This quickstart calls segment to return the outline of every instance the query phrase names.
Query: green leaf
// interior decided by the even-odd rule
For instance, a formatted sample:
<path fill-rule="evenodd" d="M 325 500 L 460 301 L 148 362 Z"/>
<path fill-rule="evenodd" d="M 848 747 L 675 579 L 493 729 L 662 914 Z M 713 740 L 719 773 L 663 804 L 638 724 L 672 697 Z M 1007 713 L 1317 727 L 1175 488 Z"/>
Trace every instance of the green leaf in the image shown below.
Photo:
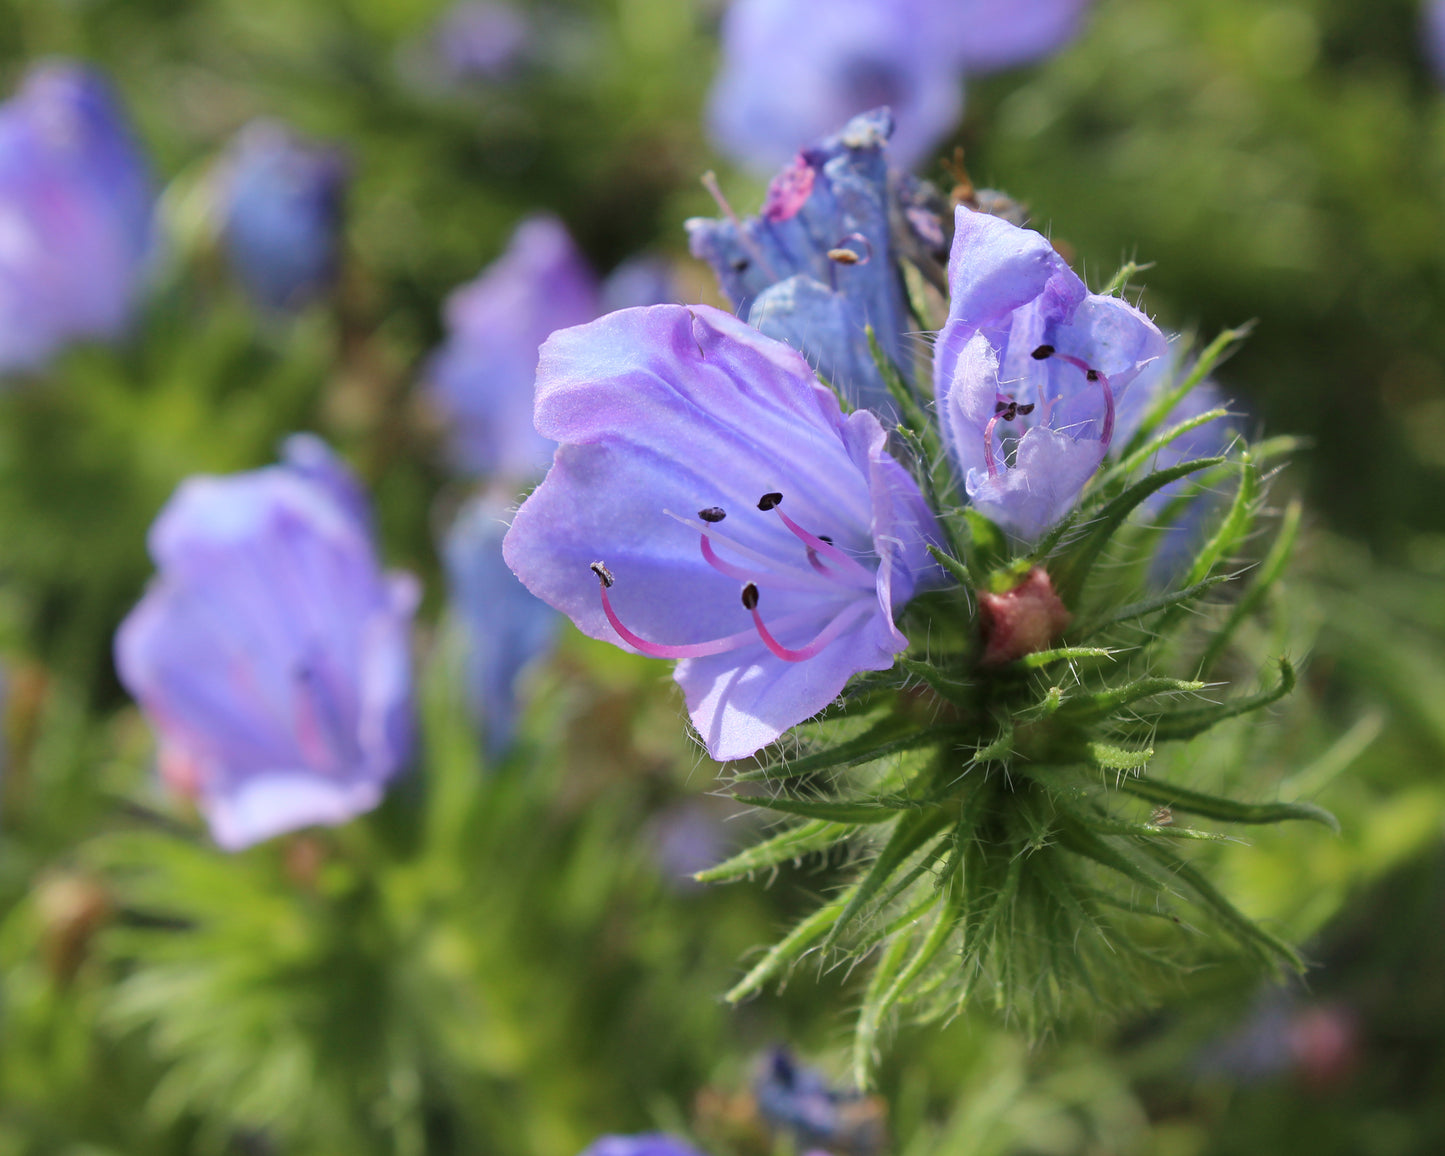
<path fill-rule="evenodd" d="M 1129 748 L 1098 742 L 1088 742 L 1086 746 L 1086 761 L 1097 769 L 1119 772 L 1137 772 L 1148 765 L 1154 754 L 1153 748 Z"/>
<path fill-rule="evenodd" d="M 819 908 L 803 920 L 782 940 L 767 951 L 762 959 L 723 997 L 727 1003 L 737 1003 L 754 992 L 812 948 L 836 921 L 845 909 L 855 888 L 850 888 L 837 899 Z"/>
<path fill-rule="evenodd" d="M 915 800 L 901 799 L 895 804 L 882 802 L 811 800 L 733 794 L 732 798 L 743 803 L 788 814 L 802 816 L 831 823 L 865 825 L 886 822 L 906 812 L 919 809 Z"/>
<path fill-rule="evenodd" d="M 1120 686 L 1095 693 L 1072 698 L 1062 706 L 1060 714 L 1071 719 L 1097 718 L 1114 713 L 1120 708 L 1141 700 L 1163 694 L 1196 692 L 1205 688 L 1207 683 L 1162 677 L 1145 677 Z"/>
<path fill-rule="evenodd" d="M 1048 650 L 1034 652 L 1016 660 L 1016 665 L 1028 669 L 1037 669 L 1058 661 L 1069 661 L 1093 658 L 1112 658 L 1117 650 L 1105 648 L 1085 647 L 1061 647 Z"/>
<path fill-rule="evenodd" d="M 1237 629 L 1257 608 L 1267 593 L 1280 578 L 1293 551 L 1300 527 L 1302 511 L 1301 503 L 1295 499 L 1286 509 L 1274 542 L 1245 594 L 1236 602 L 1225 622 L 1214 632 L 1210 642 L 1199 662 L 1198 669 L 1201 675 L 1207 674 L 1224 651 Z"/>
<path fill-rule="evenodd" d="M 1181 401 L 1212 371 L 1232 346 L 1239 343 L 1252 331 L 1253 321 L 1219 333 L 1202 352 L 1187 375 L 1173 388 L 1162 393 L 1149 408 L 1135 433 L 1123 448 L 1123 455 L 1128 456 L 1144 444 Z"/>
<path fill-rule="evenodd" d="M 1249 824 L 1267 824 L 1295 820 L 1318 822 L 1338 833 L 1340 829 L 1338 820 L 1325 809 L 1309 803 L 1288 802 L 1249 804 L 1180 787 L 1173 784 L 1140 776 L 1122 779 L 1117 785 L 1122 790 L 1145 800 L 1180 811 L 1226 822 Z"/>
<path fill-rule="evenodd" d="M 1142 618 L 1175 606 L 1182 606 L 1200 597 L 1214 587 L 1231 579 L 1229 575 L 1216 575 L 1181 589 L 1127 604 L 1090 621 L 1077 632 L 1082 637 L 1088 637 L 1116 624 L 1138 618 Z"/>
<path fill-rule="evenodd" d="M 1219 723 L 1263 708 L 1279 700 L 1292 691 L 1296 684 L 1296 672 L 1287 658 L 1281 657 L 1278 662 L 1280 680 L 1275 687 L 1252 695 L 1205 707 L 1166 713 L 1151 718 L 1130 729 L 1134 733 L 1146 733 L 1155 741 L 1180 741 L 1195 737 Z"/>
<path fill-rule="evenodd" d="M 826 944 L 831 945 L 863 908 L 901 868 L 906 860 L 942 829 L 948 819 L 948 813 L 944 807 L 931 807 L 906 814 L 899 818 L 888 840 L 864 876 L 853 889 L 847 904 L 832 925 Z"/>
<path fill-rule="evenodd" d="M 1122 458 L 1097 478 L 1095 485 L 1103 487 L 1119 479 L 1126 478 L 1146 463 L 1157 453 L 1182 436 L 1210 422 L 1230 416 L 1230 410 L 1218 407 L 1181 421 L 1170 427 L 1143 446 Z"/>
<path fill-rule="evenodd" d="M 853 824 L 815 820 L 788 829 L 733 856 L 724 862 L 694 874 L 695 881 L 706 883 L 731 881 L 831 848 L 850 836 L 856 828 Z"/>
<path fill-rule="evenodd" d="M 782 760 L 764 767 L 739 773 L 732 780 L 737 783 L 774 781 L 801 777 L 834 768 L 858 765 L 898 753 L 942 742 L 955 730 L 950 727 L 919 727 L 916 722 L 890 714 L 867 731 L 851 740 L 795 758 Z"/>

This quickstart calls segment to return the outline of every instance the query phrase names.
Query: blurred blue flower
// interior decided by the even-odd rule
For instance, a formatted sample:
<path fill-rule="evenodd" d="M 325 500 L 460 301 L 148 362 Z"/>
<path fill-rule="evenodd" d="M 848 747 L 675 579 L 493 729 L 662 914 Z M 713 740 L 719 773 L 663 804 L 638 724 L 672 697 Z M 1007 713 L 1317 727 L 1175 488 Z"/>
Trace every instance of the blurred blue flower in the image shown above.
<path fill-rule="evenodd" d="M 349 175 L 348 166 L 338 149 L 304 142 L 282 124 L 260 120 L 247 125 L 233 140 L 216 174 L 221 234 L 230 262 L 247 293 L 262 308 L 278 311 L 297 310 L 322 295 L 333 283 L 339 268 L 344 197 Z"/>
<path fill-rule="evenodd" d="M 523 483 L 542 474 L 551 462 L 554 444 L 533 430 L 533 392 L 539 347 L 552 331 L 591 321 L 600 309 L 597 280 L 559 219 L 536 215 L 519 225 L 506 252 L 476 279 L 453 292 L 446 303 L 447 340 L 433 356 L 425 372 L 429 396 L 447 420 L 451 452 L 459 469 Z"/>
<path fill-rule="evenodd" d="M 760 215 L 743 220 L 696 218 L 686 222 L 692 254 L 710 263 L 725 294 L 754 327 L 797 348 L 851 402 L 891 415 L 894 407 L 869 349 L 865 327 L 871 324 L 885 353 L 900 367 L 909 365 L 905 334 L 909 318 L 902 280 L 891 251 L 887 155 L 892 119 L 886 110 L 878 109 L 852 119 L 841 132 L 802 152 L 773 180 Z"/>
<path fill-rule="evenodd" d="M 313 436 L 289 439 L 281 465 L 225 477 L 196 476 L 181 484 L 150 530 L 149 547 L 160 573 L 117 632 L 115 651 L 118 673 L 158 731 L 162 774 L 174 786 L 195 797 L 219 845 L 231 851 L 310 824 L 339 824 L 374 807 L 410 753 L 413 727 L 409 629 L 419 590 L 411 576 L 380 572 L 369 528 L 316 464 L 330 452 Z M 343 477 L 336 463 L 330 478 Z"/>
<path fill-rule="evenodd" d="M 704 1156 L 699 1151 L 684 1141 L 663 1133 L 647 1133 L 634 1135 L 612 1135 L 604 1136 L 593 1142 L 580 1156 Z"/>
<path fill-rule="evenodd" d="M 0 372 L 39 369 L 66 342 L 87 338 L 114 339 L 122 334 L 130 319 L 152 247 L 154 192 L 147 165 L 109 84 L 93 71 L 76 64 L 53 62 L 32 68 L 16 95 L 0 107 Z"/>
<path fill-rule="evenodd" d="M 1092 294 L 1044 236 L 994 216 L 959 207 L 949 264 L 950 312 L 935 346 L 935 390 L 944 436 L 965 478 L 966 494 L 979 511 L 1019 538 L 1033 540 L 1072 508 L 1115 437 L 1117 401 L 1144 366 L 1166 353 L 1166 340 L 1152 322 L 1120 298 Z"/>
<path fill-rule="evenodd" d="M 709 125 L 716 143 L 726 154 L 762 173 L 783 164 L 800 149 L 830 133 L 854 115 L 886 105 L 898 120 L 892 159 L 903 168 L 919 162 L 956 123 L 962 111 L 962 85 L 951 32 L 948 0 L 733 0 L 722 25 L 722 66 L 709 100 Z"/>
<path fill-rule="evenodd" d="M 944 6 L 949 10 L 945 21 L 952 34 L 956 61 L 966 73 L 996 70 L 1028 63 L 1057 51 L 1070 42 L 1080 31 L 1084 16 L 1093 0 L 952 0 Z"/>
<path fill-rule="evenodd" d="M 863 1156 L 882 1151 L 886 1140 L 885 1108 L 881 1099 L 834 1087 L 821 1072 L 798 1063 L 786 1048 L 775 1047 L 764 1056 L 753 1084 L 754 1097 L 761 1115 L 773 1127 L 793 1134 L 800 1146 L 823 1145 Z"/>
<path fill-rule="evenodd" d="M 679 302 L 679 292 L 674 280 L 672 266 L 664 259 L 653 256 L 631 257 L 621 263 L 607 276 L 602 285 L 599 315 L 625 308 Z"/>
<path fill-rule="evenodd" d="M 838 401 L 795 352 L 715 308 L 662 305 L 619 312 L 554 335 L 542 351 L 536 390 L 536 428 L 561 442 L 551 471 L 518 511 L 503 545 L 507 562 L 532 592 L 570 617 L 585 634 L 657 657 L 681 660 L 675 671 L 693 721 L 713 759 L 746 758 L 828 705 L 855 672 L 889 669 L 907 642 L 892 617 L 918 590 L 942 579 L 926 548 L 938 528 L 912 477 L 886 452 L 886 432 L 868 410 L 842 415 Z"/>
<path fill-rule="evenodd" d="M 1439 80 L 1445 84 L 1445 0 L 1429 0 L 1424 9 L 1422 16 L 1425 53 Z"/>
<path fill-rule="evenodd" d="M 455 4 L 443 14 L 434 31 L 436 50 L 446 71 L 455 79 L 497 79 L 506 75 L 515 65 L 531 38 L 531 27 L 523 14 L 509 5 L 482 0 L 465 0 Z"/>
<path fill-rule="evenodd" d="M 528 592 L 502 559 L 502 544 L 512 500 L 495 492 L 474 497 L 463 508 L 447 533 L 442 550 L 451 591 L 453 608 L 463 635 L 467 689 L 472 708 L 482 724 L 489 754 L 495 759 L 510 745 L 515 728 L 520 678 L 529 664 L 551 651 L 561 619 L 555 611 Z"/>

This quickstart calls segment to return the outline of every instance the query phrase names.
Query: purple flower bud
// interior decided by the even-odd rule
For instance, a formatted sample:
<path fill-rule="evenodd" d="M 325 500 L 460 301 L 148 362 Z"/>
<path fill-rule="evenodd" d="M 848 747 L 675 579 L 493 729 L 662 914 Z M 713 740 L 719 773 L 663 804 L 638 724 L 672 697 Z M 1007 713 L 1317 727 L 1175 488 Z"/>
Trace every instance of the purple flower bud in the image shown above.
<path fill-rule="evenodd" d="M 681 1140 L 663 1133 L 648 1133 L 628 1136 L 618 1135 L 604 1136 L 593 1142 L 580 1156 L 704 1156 L 698 1150 Z"/>
<path fill-rule="evenodd" d="M 940 0 L 733 0 L 722 25 L 722 67 L 709 100 L 709 123 L 716 144 L 732 157 L 762 173 L 783 164 L 800 149 L 830 133 L 853 116 L 882 105 L 890 108 L 899 129 L 892 143 L 894 162 L 908 168 L 927 154 L 958 119 L 962 109 L 962 88 L 951 5 Z"/>
<path fill-rule="evenodd" d="M 504 562 L 501 548 L 511 502 L 495 494 L 484 494 L 467 503 L 448 532 L 442 551 L 451 588 L 454 609 L 464 637 L 467 687 L 472 706 L 483 726 L 488 750 L 495 759 L 510 745 L 516 722 L 519 682 L 528 665 L 549 653 L 555 641 L 559 620 L 555 611 L 528 592 Z"/>
<path fill-rule="evenodd" d="M 257 121 L 244 128 L 233 141 L 217 173 L 220 226 L 228 257 L 248 295 L 264 309 L 283 311 L 299 309 L 324 293 L 332 284 L 338 271 L 344 195 L 348 179 L 348 166 L 338 150 L 306 143 L 277 122 Z"/>
<path fill-rule="evenodd" d="M 154 195 L 147 166 L 109 85 L 97 74 L 76 64 L 50 63 L 31 70 L 17 95 L 0 107 L 0 372 L 38 369 L 62 346 L 73 339 L 119 337 L 129 322 L 152 244 Z"/>
<path fill-rule="evenodd" d="M 412 577 L 380 572 L 368 527 L 316 466 L 325 448 L 313 437 L 289 440 L 285 464 L 225 477 L 193 477 L 182 484 L 150 529 L 149 547 L 160 573 L 118 630 L 115 649 L 118 672 L 159 733 L 161 766 L 169 782 L 194 794 L 219 845 L 231 851 L 310 824 L 339 824 L 374 807 L 412 749 L 412 717 L 409 630 L 419 591 Z"/>
<path fill-rule="evenodd" d="M 473 281 L 452 293 L 445 307 L 449 338 L 433 357 L 426 372 L 430 396 L 448 420 L 452 454 L 460 469 L 517 481 L 529 480 L 547 470 L 554 445 L 532 429 L 533 388 L 540 344 L 555 330 L 592 320 L 599 312 L 599 290 L 594 276 L 561 222 L 549 216 L 535 216 L 519 225 L 505 254 Z"/>
<path fill-rule="evenodd" d="M 585 634 L 659 657 L 680 659 L 675 674 L 702 740 L 718 761 L 747 757 L 827 706 L 855 672 L 887 669 L 907 643 L 892 617 L 919 589 L 942 580 L 926 549 L 938 529 L 912 478 L 885 452 L 886 433 L 871 412 L 842 415 L 836 396 L 816 379 L 798 353 L 706 305 L 625 310 L 553 335 L 543 350 L 537 378 L 537 430 L 561 443 L 552 470 L 519 510 L 503 544 L 506 561 L 532 592 L 570 617 Z"/>
<path fill-rule="evenodd" d="M 457 80 L 502 78 L 512 69 L 531 38 L 530 24 L 519 11 L 509 5 L 481 0 L 465 0 L 452 6 L 439 21 L 434 34 L 436 50 L 446 71 Z"/>
<path fill-rule="evenodd" d="M 851 402 L 891 415 L 893 406 L 869 349 L 865 328 L 871 324 L 885 353 L 898 365 L 907 366 L 904 338 L 908 314 L 903 285 L 891 251 L 886 149 L 893 124 L 888 112 L 880 109 L 855 118 L 839 133 L 797 155 L 772 184 L 761 215 L 744 220 L 695 218 L 686 222 L 693 254 L 709 263 L 738 312 L 756 328 L 797 348 Z"/>
<path fill-rule="evenodd" d="M 966 72 L 989 71 L 1025 64 L 1051 54 L 1063 47 L 1077 35 L 1091 0 L 952 0 L 946 5 L 952 12 L 946 23 L 953 37 L 956 61 Z"/>
<path fill-rule="evenodd" d="M 1042 235 L 993 216 L 959 207 L 949 265 L 950 313 L 935 347 L 935 393 L 945 439 L 965 477 L 966 494 L 980 512 L 1023 540 L 1032 540 L 1071 509 L 1114 438 L 1118 400 L 1143 367 L 1166 352 L 1164 336 L 1142 313 L 1119 298 L 1092 294 Z"/>

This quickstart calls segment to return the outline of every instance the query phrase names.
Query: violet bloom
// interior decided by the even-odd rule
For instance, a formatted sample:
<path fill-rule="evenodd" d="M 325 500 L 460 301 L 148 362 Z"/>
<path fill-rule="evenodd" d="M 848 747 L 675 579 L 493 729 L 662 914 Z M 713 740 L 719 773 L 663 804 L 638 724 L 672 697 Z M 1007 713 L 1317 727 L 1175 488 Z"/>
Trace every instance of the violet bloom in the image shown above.
<path fill-rule="evenodd" d="M 854 1091 L 834 1087 L 821 1071 L 799 1064 L 787 1049 L 778 1046 L 765 1055 L 754 1082 L 754 1097 L 760 1114 L 772 1127 L 794 1134 L 799 1146 L 820 1145 L 835 1146 L 859 1156 L 882 1151 L 886 1140 L 883 1101 Z"/>
<path fill-rule="evenodd" d="M 633 1135 L 606 1135 L 593 1142 L 580 1156 L 704 1156 L 699 1151 L 684 1141 L 664 1133 L 649 1133 Z"/>
<path fill-rule="evenodd" d="M 584 633 L 658 657 L 679 659 L 675 675 L 706 748 L 718 761 L 747 757 L 827 706 L 855 672 L 888 669 L 907 644 L 893 616 L 917 591 L 942 579 L 926 548 L 937 526 L 913 480 L 886 452 L 884 428 L 866 409 L 843 415 L 836 397 L 795 352 L 725 313 L 703 306 L 657 306 L 623 311 L 554 335 L 544 347 L 538 371 L 535 420 L 539 432 L 561 443 L 551 472 L 521 507 L 504 542 L 505 559 L 532 592 L 570 617 Z"/>
<path fill-rule="evenodd" d="M 1091 0 L 954 0 L 945 6 L 950 10 L 946 23 L 953 38 L 955 59 L 965 72 L 990 71 L 1028 63 L 1053 53 L 1066 45 L 1078 34 Z"/>
<path fill-rule="evenodd" d="M 512 69 L 531 38 L 529 23 L 518 10 L 508 5 L 487 0 L 464 0 L 450 8 L 441 18 L 434 33 L 436 50 L 447 72 L 457 79 L 497 79 L 503 77 Z"/>
<path fill-rule="evenodd" d="M 247 126 L 235 137 L 217 174 L 221 234 L 231 263 L 248 295 L 263 308 L 279 311 L 297 310 L 323 294 L 332 284 L 339 268 L 343 204 L 349 170 L 338 149 L 306 143 L 281 124 L 260 120 Z"/>
<path fill-rule="evenodd" d="M 146 270 L 153 237 L 154 192 L 148 168 L 109 84 L 93 71 L 75 64 L 49 63 L 30 70 L 17 95 L 0 107 L 0 372 L 40 369 L 63 344 L 85 338 L 116 339 L 126 329 Z"/>
<path fill-rule="evenodd" d="M 411 576 L 381 573 L 368 527 L 356 514 L 354 485 L 339 464 L 318 468 L 327 451 L 317 439 L 303 435 L 286 443 L 283 464 L 225 477 L 193 477 L 180 486 L 150 529 L 149 547 L 160 573 L 117 632 L 115 650 L 118 673 L 158 731 L 161 767 L 168 780 L 194 794 L 219 846 L 232 851 L 309 824 L 339 824 L 376 806 L 413 745 L 409 632 L 419 590 Z"/>
<path fill-rule="evenodd" d="M 851 402 L 890 415 L 894 407 L 871 354 L 865 328 L 871 324 L 884 351 L 899 367 L 908 365 L 904 333 L 909 317 L 901 276 L 891 253 L 887 151 L 893 121 L 885 108 L 854 118 L 841 132 L 798 154 L 773 181 L 761 213 L 745 220 L 696 218 L 686 222 L 692 253 L 712 265 L 722 289 L 754 327 L 797 348 Z"/>
<path fill-rule="evenodd" d="M 760 172 L 767 172 L 858 114 L 883 105 L 891 109 L 899 125 L 892 145 L 894 162 L 906 169 L 922 159 L 956 123 L 962 111 L 962 83 L 946 0 L 733 0 L 722 25 L 722 66 L 709 101 L 709 124 L 715 141 L 728 155 Z"/>
<path fill-rule="evenodd" d="M 1422 14 L 1425 53 L 1439 80 L 1445 84 L 1445 0 L 1429 0 Z"/>
<path fill-rule="evenodd" d="M 1032 540 L 1070 511 L 1114 439 L 1117 401 L 1143 367 L 1166 351 L 1164 335 L 1141 313 L 1121 299 L 1092 294 L 1042 235 L 993 216 L 959 207 L 949 265 L 950 313 L 935 347 L 935 394 L 945 438 L 965 478 L 966 494 L 979 511 L 1022 540 Z"/>
<path fill-rule="evenodd" d="M 463 635 L 467 689 L 472 708 L 482 724 L 489 753 L 494 758 L 506 750 L 513 737 L 517 715 L 519 682 L 528 665 L 550 652 L 557 634 L 558 614 L 527 591 L 503 561 L 502 547 L 511 501 L 490 493 L 469 500 L 449 530 L 442 550 L 456 615 Z"/>
<path fill-rule="evenodd" d="M 533 387 L 539 347 L 552 331 L 592 320 L 600 310 L 597 280 L 559 219 L 536 215 L 517 227 L 507 251 L 475 280 L 451 293 L 446 306 L 447 342 L 435 353 L 426 372 L 430 396 L 449 421 L 452 455 L 460 468 L 476 473 L 525 481 L 543 473 L 550 462 L 554 445 L 532 428 Z"/>

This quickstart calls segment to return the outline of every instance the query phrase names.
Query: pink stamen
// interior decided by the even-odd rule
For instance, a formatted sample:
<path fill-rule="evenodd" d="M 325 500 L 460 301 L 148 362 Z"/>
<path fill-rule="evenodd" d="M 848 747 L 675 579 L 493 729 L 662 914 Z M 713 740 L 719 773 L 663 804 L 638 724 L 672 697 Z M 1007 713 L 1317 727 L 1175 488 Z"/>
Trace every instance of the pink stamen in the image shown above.
<path fill-rule="evenodd" d="M 1107 376 L 1100 371 L 1090 366 L 1080 358 L 1065 354 L 1055 354 L 1059 359 L 1081 370 L 1090 381 L 1097 381 L 1102 388 L 1106 407 L 1106 411 L 1100 439 L 1103 446 L 1106 450 L 1112 439 L 1115 422 L 1115 404 L 1111 385 Z"/>
<path fill-rule="evenodd" d="M 718 544 L 767 568 L 756 572 L 739 571 L 735 573 L 717 566 L 720 571 L 745 581 L 757 581 L 777 588 L 815 591 L 819 589 L 818 580 L 806 570 L 787 566 L 718 532 L 714 527 L 677 515 L 669 510 L 663 510 L 664 514 L 696 531 L 711 544 Z M 708 551 L 704 549 L 704 559 L 708 558 Z"/>
<path fill-rule="evenodd" d="M 743 631 L 714 640 L 691 644 L 666 644 L 654 643 L 640 637 L 623 624 L 612 606 L 608 592 L 609 581 L 599 573 L 599 585 L 603 610 L 609 622 L 620 637 L 627 643 L 642 653 L 651 657 L 671 659 L 700 658 L 725 653 L 752 642 L 754 635 L 749 631 Z"/>
<path fill-rule="evenodd" d="M 772 268 L 760 246 L 753 240 L 746 230 L 743 223 L 723 194 L 715 173 L 710 170 L 703 174 L 700 180 L 726 218 L 734 225 L 739 243 L 772 281 L 781 280 Z"/>
<path fill-rule="evenodd" d="M 787 648 L 777 641 L 765 625 L 757 608 L 756 595 L 749 606 L 745 603 L 751 614 L 758 635 L 771 653 L 783 661 L 800 662 L 815 657 L 858 619 L 868 613 L 872 608 L 868 602 L 861 600 L 852 602 L 830 621 L 811 642 L 799 649 Z"/>
<path fill-rule="evenodd" d="M 790 518 L 777 504 L 771 507 L 787 528 L 813 551 L 835 562 L 855 576 L 864 579 L 869 586 L 874 585 L 877 576 L 855 559 L 845 553 L 833 544 L 807 531 Z"/>
<path fill-rule="evenodd" d="M 998 474 L 992 443 L 992 435 L 1000 419 L 1000 413 L 995 413 L 987 423 L 984 434 L 985 450 L 985 460 L 989 479 L 997 478 Z"/>

